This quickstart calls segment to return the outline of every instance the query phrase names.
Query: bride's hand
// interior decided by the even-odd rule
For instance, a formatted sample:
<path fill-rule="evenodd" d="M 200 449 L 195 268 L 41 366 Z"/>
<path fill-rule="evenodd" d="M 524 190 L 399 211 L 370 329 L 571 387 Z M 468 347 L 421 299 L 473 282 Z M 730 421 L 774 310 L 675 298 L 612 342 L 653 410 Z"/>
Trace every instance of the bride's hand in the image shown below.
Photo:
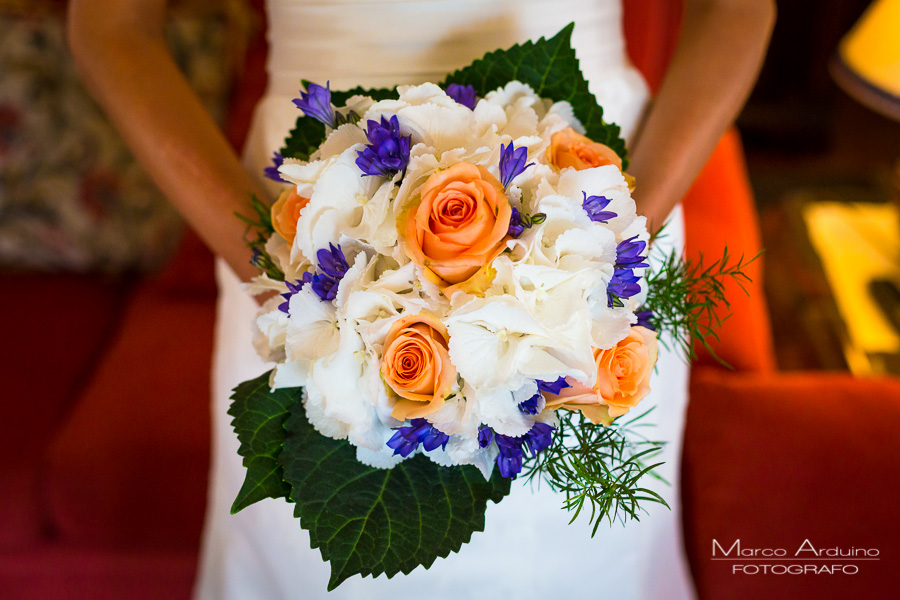
<path fill-rule="evenodd" d="M 73 0 L 70 4 L 68 25 L 69 41 L 77 65 L 87 84 L 117 126 L 128 144 L 155 182 L 214 252 L 225 259 L 240 277 L 245 280 L 256 274 L 249 262 L 250 252 L 243 243 L 244 226 L 234 213 L 247 214 L 251 192 L 264 199 L 265 193 L 245 170 L 221 131 L 206 111 L 176 66 L 167 49 L 163 35 L 166 0 Z"/>
<path fill-rule="evenodd" d="M 639 214 L 647 215 L 650 231 L 657 230 L 675 205 L 681 200 L 727 128 L 733 122 L 751 90 L 764 57 L 775 16 L 773 0 L 687 0 L 682 30 L 675 53 L 659 92 L 634 147 L 629 173 L 636 177 L 635 197 Z"/>

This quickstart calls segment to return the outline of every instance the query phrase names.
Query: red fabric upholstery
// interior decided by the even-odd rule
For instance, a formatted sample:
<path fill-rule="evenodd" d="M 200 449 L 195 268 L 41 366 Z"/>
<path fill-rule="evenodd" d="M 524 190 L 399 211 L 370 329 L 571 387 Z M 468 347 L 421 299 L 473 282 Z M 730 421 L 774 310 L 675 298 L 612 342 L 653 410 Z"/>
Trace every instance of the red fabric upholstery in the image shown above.
<path fill-rule="evenodd" d="M 189 295 L 179 297 L 150 283 L 138 291 L 98 373 L 86 389 L 77 408 L 49 450 L 47 494 L 56 527 L 63 538 L 81 543 L 196 548 L 205 504 L 206 475 L 209 457 L 209 379 L 214 309 L 213 297 Z"/>
<path fill-rule="evenodd" d="M 724 136 L 684 200 L 686 228 L 686 256 L 693 261 L 703 260 L 704 264 L 720 259 L 726 246 L 732 258 L 753 258 L 761 249 L 758 221 L 739 138 L 735 130 L 731 130 Z M 717 355 L 737 370 L 746 371 L 771 372 L 775 369 L 773 344 L 763 284 L 763 256 L 755 260 L 745 271 L 752 281 L 744 285 L 749 293 L 744 293 L 737 281 L 730 279 L 725 282 L 725 294 L 731 304 L 729 317 L 718 333 L 721 341 L 709 340 Z M 717 363 L 700 343 L 694 343 L 698 358 L 695 365 L 713 365 Z M 717 312 L 723 319 L 729 314 L 729 307 L 721 306 Z"/>
<path fill-rule="evenodd" d="M 731 600 L 770 598 L 896 598 L 897 574 L 900 570 L 900 522 L 897 518 L 896 500 L 900 495 L 900 471 L 897 467 L 898 443 L 896 432 L 900 419 L 900 383 L 897 379 L 863 380 L 840 374 L 803 374 L 781 375 L 736 374 L 708 368 L 694 370 L 684 447 L 682 475 L 686 544 L 700 598 Z M 857 575 L 732 575 L 729 561 L 710 561 L 713 538 L 727 549 L 739 538 L 743 548 L 784 548 L 792 556 L 807 538 L 817 548 L 872 548 L 880 551 L 880 561 L 859 562 Z"/>
<path fill-rule="evenodd" d="M 44 504 L 41 483 L 43 452 L 57 431 L 60 421 L 75 402 L 78 393 L 100 361 L 106 344 L 118 322 L 122 306 L 129 294 L 125 281 L 73 275 L 49 274 L 3 275 L 3 292 L 0 296 L 0 328 L 5 347 L 0 376 L 2 380 L 2 433 L 0 437 L 0 488 L 3 492 L 0 515 L 0 550 L 37 543 L 47 526 L 41 510 Z"/>
<path fill-rule="evenodd" d="M 55 543 L 12 553 L 0 553 L 0 599 L 9 600 L 187 600 L 191 597 L 192 585 L 196 568 L 196 551 L 150 550 L 125 551 L 120 549 L 96 548 Z"/>

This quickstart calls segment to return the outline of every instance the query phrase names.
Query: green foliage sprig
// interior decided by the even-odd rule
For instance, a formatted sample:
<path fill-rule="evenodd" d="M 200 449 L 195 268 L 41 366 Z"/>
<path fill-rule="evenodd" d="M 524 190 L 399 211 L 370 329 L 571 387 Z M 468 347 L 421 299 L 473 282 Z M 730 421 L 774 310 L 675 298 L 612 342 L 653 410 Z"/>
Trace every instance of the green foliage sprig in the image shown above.
<path fill-rule="evenodd" d="M 665 501 L 658 493 L 639 485 L 644 475 L 651 474 L 662 462 L 652 462 L 662 449 L 662 443 L 647 440 L 636 431 L 636 426 L 647 412 L 624 422 L 617 421 L 611 426 L 594 425 L 579 412 L 560 410 L 558 427 L 552 445 L 535 459 L 526 463 L 522 474 L 530 481 L 537 479 L 564 495 L 564 507 L 573 513 L 570 523 L 575 521 L 582 513 L 588 514 L 594 536 L 603 520 L 625 522 L 630 519 L 639 520 L 643 502 L 658 503 L 668 507 Z"/>
<path fill-rule="evenodd" d="M 251 263 L 262 271 L 271 279 L 284 282 L 284 274 L 282 270 L 269 254 L 266 249 L 266 242 L 276 232 L 271 220 L 270 207 L 254 195 L 252 195 L 250 206 L 256 216 L 256 219 L 250 218 L 239 213 L 234 214 L 248 226 L 244 238 L 245 242 L 252 252 Z"/>
<path fill-rule="evenodd" d="M 723 305 L 726 309 L 731 306 L 725 294 L 725 282 L 729 279 L 735 280 L 744 292 L 748 293 L 745 285 L 751 281 L 745 270 L 761 253 L 748 260 L 743 255 L 734 262 L 726 246 L 721 258 L 706 266 L 702 258 L 698 261 L 685 260 L 678 254 L 674 253 L 666 257 L 662 267 L 647 276 L 648 295 L 643 308 L 653 310 L 651 324 L 657 329 L 659 341 L 667 348 L 674 347 L 682 352 L 684 357 L 691 360 L 695 358 L 692 340 L 699 340 L 717 361 L 730 368 L 726 362 L 717 356 L 710 343 L 710 339 L 719 340 L 717 331 L 730 314 L 723 315 L 716 309 Z"/>

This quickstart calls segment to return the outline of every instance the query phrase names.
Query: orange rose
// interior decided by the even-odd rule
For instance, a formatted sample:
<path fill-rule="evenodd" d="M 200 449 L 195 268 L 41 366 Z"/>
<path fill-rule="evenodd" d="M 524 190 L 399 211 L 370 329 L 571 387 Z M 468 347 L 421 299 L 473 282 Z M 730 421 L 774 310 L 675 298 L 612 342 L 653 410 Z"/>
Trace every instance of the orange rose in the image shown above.
<path fill-rule="evenodd" d="M 562 389 L 559 395 L 547 395 L 546 409 L 563 408 L 580 411 L 595 424 L 609 424 L 613 419 L 626 413 L 640 402 L 650 392 L 649 379 L 657 359 L 657 340 L 655 332 L 643 327 L 632 327 L 628 335 L 613 348 L 606 350 L 594 349 L 594 357 L 597 370 L 597 381 L 591 389 L 570 378 L 566 378 L 571 387 Z"/>
<path fill-rule="evenodd" d="M 278 234 L 291 244 L 293 243 L 296 233 L 297 222 L 300 216 L 300 211 L 309 203 L 309 198 L 298 195 L 295 185 L 283 191 L 276 202 L 271 206 L 271 219 L 273 227 Z"/>
<path fill-rule="evenodd" d="M 577 170 L 582 170 L 612 164 L 622 170 L 622 160 L 611 148 L 603 144 L 595 142 L 571 129 L 571 127 L 557 132 L 552 135 L 550 145 L 546 151 L 548 162 L 560 169 L 571 167 Z"/>
<path fill-rule="evenodd" d="M 487 265 L 502 252 L 508 231 L 511 214 L 511 208 L 502 184 L 483 167 L 463 162 L 431 175 L 423 185 L 420 204 L 412 206 L 406 215 L 403 234 L 405 250 L 414 262 L 424 268 L 429 278 L 442 288 L 463 282 L 477 273 L 480 268 Z"/>
<path fill-rule="evenodd" d="M 385 339 L 381 371 L 385 383 L 399 396 L 392 412 L 392 417 L 402 420 L 409 418 L 420 418 L 438 411 L 443 406 L 445 397 L 449 394 L 456 377 L 456 369 L 451 363 L 448 351 L 449 336 L 445 327 L 437 318 L 426 314 L 402 316 L 393 324 Z"/>

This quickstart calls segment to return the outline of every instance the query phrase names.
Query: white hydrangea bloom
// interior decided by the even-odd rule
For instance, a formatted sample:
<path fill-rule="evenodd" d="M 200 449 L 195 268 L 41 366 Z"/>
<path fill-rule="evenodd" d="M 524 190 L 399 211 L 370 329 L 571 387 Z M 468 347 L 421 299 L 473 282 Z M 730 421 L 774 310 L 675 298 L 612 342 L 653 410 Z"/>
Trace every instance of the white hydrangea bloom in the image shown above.
<path fill-rule="evenodd" d="M 607 286 L 614 273 L 617 243 L 632 237 L 648 242 L 646 219 L 638 216 L 624 176 L 615 166 L 561 171 L 549 163 L 546 153 L 553 134 L 569 127 L 584 133 L 569 103 L 542 99 L 525 83 L 512 82 L 481 97 L 473 110 L 459 104 L 434 83 L 398 87 L 398 98 L 380 101 L 354 95 L 341 110 L 363 115 L 358 123 L 347 123 L 330 132 L 308 162 L 286 159 L 279 172 L 310 200 L 301 212 L 293 246 L 274 234 L 265 248 L 293 282 L 317 267 L 317 251 L 340 245 L 349 266 L 332 301 L 322 301 L 309 284 L 289 298 L 289 316 L 279 309 L 281 297 L 270 299 L 256 317 L 256 343 L 260 354 L 278 362 L 269 381 L 273 388 L 304 386 L 307 419 L 321 434 L 349 441 L 357 447 L 357 460 L 374 467 L 389 468 L 403 461 L 386 443 L 402 423 L 391 416 L 395 401 L 380 375 L 385 339 L 392 325 L 403 316 L 424 312 L 440 316 L 449 334 L 449 355 L 459 377 L 440 409 L 425 418 L 450 439 L 445 447 L 424 453 L 440 465 L 475 465 L 487 479 L 491 475 L 498 453 L 495 443 L 481 449 L 477 433 L 484 424 L 503 436 L 523 436 L 538 422 L 558 425 L 554 410 L 528 415 L 518 406 L 538 393 L 537 382 L 570 376 L 590 386 L 596 377 L 593 348 L 611 348 L 628 334 L 647 287 L 620 307 L 608 307 Z M 431 175 L 462 161 L 479 165 L 499 179 L 501 144 L 527 149 L 529 167 L 506 188 L 510 203 L 526 216 L 542 213 L 544 220 L 525 229 L 490 266 L 493 277 L 481 288 L 458 291 L 448 300 L 437 285 L 425 279 L 400 244 L 403 220 Z M 402 133 L 411 136 L 410 158 L 405 171 L 392 179 L 362 175 L 355 159 L 367 143 L 367 121 L 396 116 Z M 592 222 L 583 206 L 584 196 L 605 196 L 616 216 L 607 223 Z M 253 283 L 253 290 L 287 292 L 285 284 L 262 279 Z"/>
<path fill-rule="evenodd" d="M 303 209 L 297 224 L 297 231 L 291 255 L 291 261 L 307 260 L 314 261 L 318 250 L 327 248 L 343 236 L 359 240 L 385 250 L 396 244 L 396 229 L 393 222 L 390 207 L 394 189 L 393 183 L 378 177 L 362 176 L 356 164 L 357 152 L 364 146 L 357 144 L 344 151 L 339 157 L 325 162 L 331 163 L 318 172 L 318 179 L 314 182 L 309 203 Z"/>
<path fill-rule="evenodd" d="M 567 339 L 558 335 L 558 331 L 545 327 L 535 316 L 533 307 L 526 304 L 524 300 L 508 294 L 480 298 L 475 298 L 465 303 L 444 320 L 450 334 L 449 349 L 450 357 L 460 376 L 476 388 L 516 390 L 532 379 L 553 380 L 561 376 L 573 376 L 585 379 L 594 367 L 590 347 L 579 343 L 579 339 Z"/>

